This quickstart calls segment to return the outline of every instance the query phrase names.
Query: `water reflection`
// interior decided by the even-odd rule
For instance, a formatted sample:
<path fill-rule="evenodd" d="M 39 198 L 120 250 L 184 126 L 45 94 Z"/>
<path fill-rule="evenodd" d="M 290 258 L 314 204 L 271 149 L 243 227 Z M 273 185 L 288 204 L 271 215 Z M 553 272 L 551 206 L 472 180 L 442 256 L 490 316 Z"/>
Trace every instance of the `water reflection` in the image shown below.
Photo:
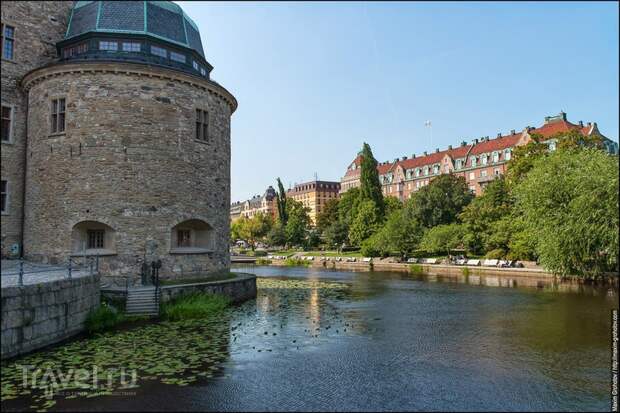
<path fill-rule="evenodd" d="M 610 309 L 618 306 L 605 292 L 579 285 L 554 285 L 519 288 L 527 282 L 518 278 L 431 275 L 416 277 L 403 273 L 377 272 L 358 273 L 304 268 L 246 267 L 242 270 L 259 275 L 258 298 L 234 308 L 216 323 L 222 334 L 219 350 L 223 358 L 208 356 L 220 372 L 182 385 L 153 380 L 142 382 L 135 396 L 61 400 L 51 409 L 98 410 L 394 410 L 601 410 L 608 409 Z M 206 354 L 200 346 L 213 340 L 203 325 L 194 329 L 177 329 L 172 336 L 148 335 L 157 347 L 152 351 L 174 363 L 187 363 Z M 26 406 L 30 399 L 3 402 L 3 411 Z M 134 348 L 130 341 L 124 344 L 129 354 L 138 355 L 149 343 Z M 171 375 L 184 380 L 195 373 Z M 193 335 L 192 331 L 204 333 L 200 338 Z"/>

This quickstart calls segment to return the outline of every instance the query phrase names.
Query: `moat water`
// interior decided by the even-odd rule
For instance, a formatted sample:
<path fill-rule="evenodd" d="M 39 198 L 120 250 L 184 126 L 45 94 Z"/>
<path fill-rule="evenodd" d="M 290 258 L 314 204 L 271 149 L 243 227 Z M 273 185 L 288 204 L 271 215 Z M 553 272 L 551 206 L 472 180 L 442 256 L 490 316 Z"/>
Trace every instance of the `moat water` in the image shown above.
<path fill-rule="evenodd" d="M 414 278 L 403 273 L 329 271 L 306 268 L 242 266 L 234 269 L 259 275 L 258 299 L 245 303 L 208 322 L 168 323 L 146 325 L 92 339 L 83 339 L 3 364 L 3 410 L 37 409 L 82 411 L 171 410 L 366 410 L 471 410 L 602 411 L 610 409 L 610 354 L 611 310 L 618 307 L 618 298 L 603 289 L 585 288 L 578 292 L 560 292 L 548 289 L 492 287 Z M 50 399 L 21 385 L 22 376 L 14 371 L 19 364 L 40 365 L 67 371 L 73 366 L 89 368 L 91 364 L 137 370 L 138 381 L 129 388 L 116 387 L 104 395 L 80 394 L 65 388 Z"/>

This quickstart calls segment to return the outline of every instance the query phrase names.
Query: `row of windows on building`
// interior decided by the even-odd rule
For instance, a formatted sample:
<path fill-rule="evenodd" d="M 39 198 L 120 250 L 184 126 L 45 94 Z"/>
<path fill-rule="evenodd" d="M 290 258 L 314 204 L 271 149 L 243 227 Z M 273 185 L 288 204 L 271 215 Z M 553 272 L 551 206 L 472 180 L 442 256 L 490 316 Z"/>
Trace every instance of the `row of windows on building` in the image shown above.
<path fill-rule="evenodd" d="M 98 51 L 116 52 L 120 51 L 124 52 L 137 53 L 142 52 L 143 44 L 139 42 L 125 41 L 116 41 L 112 40 L 104 41 L 103 40 L 98 42 Z M 187 64 L 187 55 L 180 53 L 161 47 L 153 45 L 150 45 L 150 54 L 166 59 L 185 64 Z M 63 49 L 63 57 L 67 58 L 88 52 L 88 43 L 85 42 Z M 192 67 L 203 76 L 207 76 L 207 72 L 205 68 L 196 61 L 192 59 Z"/>
<path fill-rule="evenodd" d="M 66 113 L 67 107 L 65 98 L 57 98 L 51 100 L 50 107 L 50 134 L 57 134 L 64 133 L 66 128 Z M 1 119 L 0 140 L 3 142 L 11 142 L 12 138 L 14 118 L 14 107 L 3 104 L 1 108 Z M 202 109 L 196 109 L 195 138 L 201 141 L 208 141 L 209 133 L 209 112 Z"/>

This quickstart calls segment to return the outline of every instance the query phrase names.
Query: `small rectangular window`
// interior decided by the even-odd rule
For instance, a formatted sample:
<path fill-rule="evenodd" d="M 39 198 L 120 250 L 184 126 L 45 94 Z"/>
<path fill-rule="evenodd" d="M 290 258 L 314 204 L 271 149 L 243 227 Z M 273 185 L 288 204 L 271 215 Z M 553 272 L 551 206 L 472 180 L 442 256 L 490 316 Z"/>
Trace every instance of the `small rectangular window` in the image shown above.
<path fill-rule="evenodd" d="M 66 107 L 64 98 L 52 99 L 51 116 L 51 133 L 61 133 L 65 131 L 65 109 Z"/>
<path fill-rule="evenodd" d="M 99 48 L 100 50 L 113 51 L 117 51 L 118 49 L 118 43 L 113 41 L 100 41 L 99 44 Z"/>
<path fill-rule="evenodd" d="M 2 58 L 6 59 L 13 60 L 14 56 L 14 33 L 15 29 L 11 26 L 2 24 L 1 29 L 1 40 L 0 44 L 2 49 L 1 52 Z"/>
<path fill-rule="evenodd" d="M 13 112 L 12 107 L 2 105 L 1 112 L 1 142 L 10 142 L 12 135 L 12 120 Z"/>
<path fill-rule="evenodd" d="M 202 76 L 206 76 L 206 71 L 205 69 L 201 67 L 200 70 L 200 72 Z"/>
<path fill-rule="evenodd" d="M 151 54 L 165 58 L 167 58 L 167 50 L 163 48 L 155 46 L 151 46 Z"/>
<path fill-rule="evenodd" d="M 122 45 L 122 50 L 125 52 L 140 52 L 141 50 L 141 44 L 136 42 L 123 42 Z"/>
<path fill-rule="evenodd" d="M 170 51 L 170 58 L 171 60 L 183 63 L 186 63 L 186 56 L 182 54 Z"/>
<path fill-rule="evenodd" d="M 8 182 L 5 180 L 1 180 L 0 189 L 0 204 L 1 212 L 3 213 L 7 212 L 8 208 Z"/>
<path fill-rule="evenodd" d="M 196 123 L 195 138 L 199 140 L 208 141 L 208 131 L 209 115 L 208 111 L 203 110 L 199 109 L 196 109 Z"/>
<path fill-rule="evenodd" d="M 187 229 L 179 229 L 177 232 L 177 246 L 180 247 L 191 247 L 191 231 Z"/>
<path fill-rule="evenodd" d="M 87 230 L 88 245 L 87 248 L 90 249 L 100 249 L 104 248 L 104 242 L 105 230 L 99 229 L 97 230 Z"/>
<path fill-rule="evenodd" d="M 194 69 L 197 70 L 199 69 L 198 63 L 195 61 L 193 61 L 192 64 Z"/>

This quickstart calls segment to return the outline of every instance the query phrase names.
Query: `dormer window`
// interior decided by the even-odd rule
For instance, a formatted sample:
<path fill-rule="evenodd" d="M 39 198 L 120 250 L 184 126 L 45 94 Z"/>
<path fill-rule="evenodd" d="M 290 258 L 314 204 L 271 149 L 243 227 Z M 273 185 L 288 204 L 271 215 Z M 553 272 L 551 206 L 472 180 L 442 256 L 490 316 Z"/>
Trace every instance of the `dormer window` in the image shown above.
<path fill-rule="evenodd" d="M 461 161 L 460 159 L 456 161 L 456 169 L 461 169 L 462 167 L 462 159 Z"/>
<path fill-rule="evenodd" d="M 429 172 L 429 167 L 425 166 L 427 167 L 424 167 L 424 175 L 427 176 L 428 176 Z"/>
<path fill-rule="evenodd" d="M 499 152 L 493 152 L 493 162 L 495 163 L 499 162 Z"/>
<path fill-rule="evenodd" d="M 439 174 L 440 169 L 439 165 L 434 165 L 433 168 L 433 174 Z"/>
<path fill-rule="evenodd" d="M 117 51 L 118 49 L 118 43 L 114 41 L 100 41 L 99 44 L 99 50 L 112 51 Z"/>
<path fill-rule="evenodd" d="M 486 165 L 488 161 L 488 155 L 483 155 L 481 158 L 481 163 L 484 165 Z"/>
<path fill-rule="evenodd" d="M 421 172 L 419 168 L 416 168 L 415 172 L 415 176 L 418 177 L 419 177 Z"/>
<path fill-rule="evenodd" d="M 549 150 L 551 151 L 555 151 L 556 149 L 556 143 L 555 141 L 551 141 L 549 144 Z"/>
<path fill-rule="evenodd" d="M 511 158 L 511 149 L 505 149 L 504 154 L 504 160 L 509 161 Z"/>
<path fill-rule="evenodd" d="M 471 158 L 471 167 L 476 167 L 477 165 L 477 159 L 475 156 Z"/>
<path fill-rule="evenodd" d="M 160 57 L 167 58 L 167 50 L 163 48 L 155 46 L 151 46 L 151 54 L 155 55 Z"/>
<path fill-rule="evenodd" d="M 170 59 L 181 63 L 185 63 L 186 61 L 186 56 L 183 54 L 178 53 L 170 51 Z"/>
<path fill-rule="evenodd" d="M 123 42 L 122 45 L 122 50 L 125 52 L 140 52 L 141 50 L 141 44 L 137 42 Z"/>

